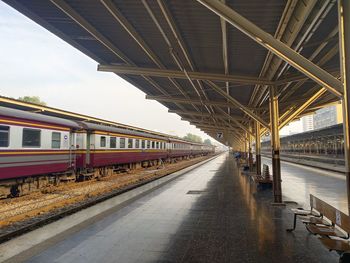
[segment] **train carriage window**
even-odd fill
[[[0,147],[8,147],[9,145],[9,126],[0,126]]]
[[[151,147],[151,143],[148,139],[147,141],[147,148],[149,149]]]
[[[140,148],[145,149],[146,144],[144,139],[143,141],[142,139],[142,146],[141,144],[142,147]]]
[[[105,136],[101,136],[100,139],[100,147],[106,147],[106,137]]]
[[[133,148],[133,139],[130,139],[129,137],[128,142],[128,148]]]
[[[152,149],[156,148],[155,147],[155,143],[156,142],[152,141]]]
[[[159,149],[159,142],[156,142],[156,148]]]
[[[54,149],[59,149],[61,145],[61,133],[59,132],[52,132],[51,148],[52,147]]]
[[[22,145],[24,147],[40,147],[41,145],[41,130],[31,129],[24,128],[23,130]]]
[[[120,148],[125,148],[126,142],[125,143],[125,138],[120,138]]]
[[[137,139],[135,141],[135,148],[138,148],[136,149],[140,148],[140,141],[141,140]]]
[[[116,148],[116,137],[110,137],[110,148]]]

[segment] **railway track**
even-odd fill
[[[113,178],[106,178],[105,181],[90,181],[81,187],[77,184],[73,185],[75,189],[68,189],[71,193],[67,193],[60,188],[52,193],[36,196],[31,200],[24,200],[23,203],[16,202],[16,199],[10,200],[10,203],[0,209],[0,226],[2,222],[0,229],[0,244],[13,238],[74,213],[78,211],[102,202],[108,199],[126,192],[158,179],[210,158],[211,156],[205,156],[182,162],[176,164],[168,165],[159,170],[149,171],[143,171],[138,177],[131,173],[130,177],[135,177],[134,181],[123,178],[127,180],[120,180],[119,185],[112,183]],[[90,191],[89,185],[98,185],[105,184],[96,193]],[[124,176],[115,176],[119,179]],[[1,203],[9,202],[7,199]]]

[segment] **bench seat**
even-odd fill
[[[350,250],[350,246],[349,241],[345,240],[332,239],[325,237],[319,237],[319,239],[326,248],[330,250],[341,251],[348,251]]]
[[[253,178],[254,182],[258,183],[267,184],[272,184],[272,180],[271,179],[267,179],[262,176],[258,176],[257,175],[253,176]]]
[[[327,226],[331,226],[330,222],[329,222],[321,217],[311,216],[313,215],[301,216],[300,214],[299,219],[303,222],[301,223],[308,224],[323,225]]]
[[[346,235],[336,228],[332,226],[322,226],[311,224],[307,224],[306,227],[308,230],[310,232],[315,235],[326,236],[330,236],[337,237],[345,239],[349,238]]]
[[[306,210],[299,208],[295,208],[297,209],[291,209],[292,212],[297,215],[304,216],[310,215],[315,216],[320,216],[320,214],[313,210]]]

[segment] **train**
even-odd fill
[[[290,159],[301,160],[305,162],[311,161],[312,162],[326,163],[340,166],[344,165],[344,149],[343,124],[337,124],[324,128],[305,132],[287,136],[281,137],[280,142],[280,149],[281,157],[285,157]],[[261,153],[267,155],[271,155],[271,141],[265,141],[261,143]]]
[[[74,120],[65,117],[50,116],[34,112],[29,112],[24,110],[0,106],[0,198],[5,198],[23,195],[39,190],[47,186],[65,181],[78,181],[110,175],[123,168],[133,169],[138,167],[156,165],[162,162],[171,162],[175,160],[210,154],[215,151],[215,146],[192,142],[169,135],[150,132],[140,129],[131,129],[110,125]]]

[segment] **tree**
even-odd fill
[[[31,103],[40,105],[44,106],[48,105],[43,101],[42,102],[39,96],[23,96],[25,97],[20,97],[17,99],[22,101]]]
[[[211,140],[209,139],[205,139],[203,143],[207,145],[212,145]]]
[[[194,142],[201,143],[202,143],[202,138],[200,136],[189,133],[187,135],[183,137],[183,139]]]

